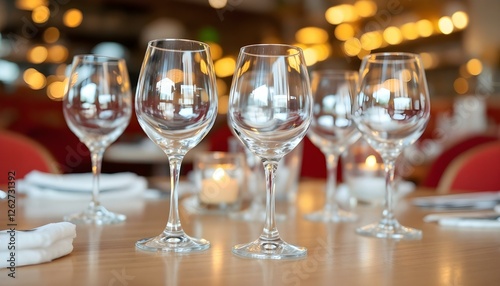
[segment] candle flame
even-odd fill
[[[212,177],[214,180],[219,181],[223,180],[226,176],[226,174],[224,170],[224,169],[219,167],[219,168],[216,169],[213,174]]]
[[[365,162],[366,166],[371,167],[375,167],[377,164],[377,160],[375,156],[374,155],[370,155],[366,158]]]

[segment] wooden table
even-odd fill
[[[100,227],[94,226],[78,226],[73,253],[49,263],[16,268],[16,279],[9,278],[7,269],[0,269],[0,285],[247,285],[500,285],[500,230],[478,230],[447,228],[431,223],[424,223],[421,218],[429,212],[412,206],[407,199],[399,203],[396,214],[402,224],[423,229],[423,239],[418,241],[397,241],[363,237],[355,234],[355,227],[377,220],[380,216],[380,208],[371,206],[358,206],[356,210],[361,217],[356,223],[328,224],[303,220],[303,214],[322,208],[324,181],[307,180],[301,182],[297,203],[290,206],[280,203],[277,212],[287,213],[288,220],[277,222],[281,235],[287,242],[308,247],[307,259],[286,261],[242,259],[231,254],[231,246],[256,239],[262,230],[263,223],[236,221],[222,215],[190,215],[181,208],[181,218],[185,231],[191,236],[207,238],[212,244],[208,251],[188,255],[147,253],[136,250],[134,244],[138,239],[159,234],[164,228],[168,213],[168,200],[164,199],[122,203],[118,205],[108,205],[109,209],[121,208],[127,210],[128,219],[124,224]],[[62,216],[72,209],[83,208],[87,202],[63,204],[49,201],[33,203],[19,198],[17,206],[18,229],[34,227],[51,222],[60,221]],[[0,202],[0,224],[3,229],[7,222],[6,202]],[[428,191],[419,190],[414,195],[429,195]]]

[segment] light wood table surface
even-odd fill
[[[322,207],[324,182],[320,180],[303,180],[300,184],[297,202],[293,205],[278,203],[277,211],[288,215],[287,220],[278,222],[278,228],[283,239],[290,243],[307,247],[308,255],[306,259],[285,261],[244,259],[231,254],[231,247],[238,243],[248,242],[258,238],[264,223],[236,221],[222,215],[191,215],[181,208],[181,219],[184,229],[190,236],[207,238],[211,243],[210,249],[199,253],[184,255],[169,253],[148,253],[136,250],[134,244],[139,239],[159,234],[166,224],[168,213],[168,199],[149,199],[145,201],[106,205],[111,211],[120,208],[129,216],[124,224],[100,227],[96,226],[78,226],[73,252],[69,255],[45,264],[17,267],[15,279],[7,277],[8,269],[0,269],[0,285],[225,285],[452,285],[500,285],[500,229],[480,230],[446,228],[433,223],[425,223],[422,219],[429,211],[412,206],[407,197],[397,205],[396,215],[402,224],[423,229],[423,239],[416,241],[397,241],[363,237],[355,234],[355,227],[379,220],[381,208],[370,206],[357,206],[356,211],[360,216],[360,221],[340,224],[311,222],[304,219],[302,215]],[[25,199],[18,199],[16,209],[18,229],[26,229],[61,220],[62,216],[85,206],[87,202],[64,203],[47,201],[35,203]],[[0,223],[2,230],[7,224],[7,202],[0,202]],[[429,190],[417,190],[412,196],[430,195]]]

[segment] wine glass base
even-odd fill
[[[246,244],[235,245],[232,249],[233,254],[244,258],[267,259],[274,259],[278,260],[291,259],[297,259],[306,257],[307,253],[307,249],[303,247],[300,247],[289,244],[280,239],[271,241],[261,240],[263,239],[258,239],[254,241]]]
[[[204,239],[198,239],[190,237],[184,233],[179,234],[175,235],[168,235],[163,233],[155,237],[148,238],[142,239],[136,242],[136,248],[146,251],[153,252],[174,252],[185,253],[201,251],[208,249],[210,246],[210,242]]]
[[[123,222],[126,220],[126,216],[122,214],[119,214],[108,211],[106,208],[100,205],[95,206],[90,204],[87,209],[82,212],[70,215],[64,217],[64,221],[70,222],[76,224],[89,224],[102,225],[115,224]]]
[[[412,228],[403,226],[396,222],[390,223],[379,222],[360,227],[356,229],[356,233],[360,235],[371,237],[383,238],[399,240],[420,240],[422,237],[422,231],[417,229]]]
[[[304,217],[304,218],[311,221],[326,222],[353,222],[357,220],[358,216],[355,214],[351,212],[339,209],[335,211],[322,210],[307,214]]]

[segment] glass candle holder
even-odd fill
[[[384,202],[385,186],[384,166],[380,156],[365,140],[361,139],[351,146],[342,156],[343,170],[343,178],[349,189],[351,197],[355,199],[358,202],[372,204],[381,204]]]
[[[245,170],[246,168],[244,155],[239,153],[215,152],[206,152],[199,155],[195,160],[195,164],[194,169],[197,175],[196,184],[198,192],[197,196],[199,207],[207,211],[216,211],[229,212],[238,210],[241,206],[241,199],[246,187],[245,176]]]

